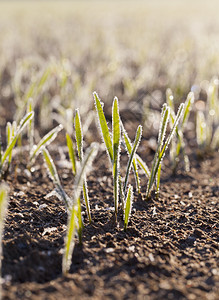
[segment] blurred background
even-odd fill
[[[0,1],[0,91],[2,108],[0,124],[14,116],[18,119],[25,109],[28,97],[32,97],[36,111],[38,124],[43,128],[51,127],[55,117],[59,122],[61,117],[57,117],[57,112],[65,118],[66,109],[79,107],[82,115],[92,108],[93,102],[92,92],[96,90],[103,101],[111,103],[114,96],[119,97],[121,109],[130,108],[137,116],[139,108],[146,104],[160,111],[161,104],[165,101],[165,94],[167,87],[171,88],[175,96],[176,101],[183,101],[191,89],[195,92],[197,100],[207,84],[213,76],[217,76],[219,69],[219,1],[192,0],[118,1],[90,1]],[[4,111],[5,102],[10,102],[11,115]]]

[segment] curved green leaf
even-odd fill
[[[111,161],[112,164],[113,160],[113,152],[112,141],[110,135],[108,126],[106,120],[103,110],[102,104],[96,92],[93,93],[93,94],[95,102],[95,105],[98,117],[100,127],[100,131],[104,142],[106,147],[107,152]]]

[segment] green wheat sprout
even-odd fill
[[[210,150],[214,150],[218,149],[219,145],[219,100],[218,91],[219,81],[216,77],[211,80],[207,92],[207,103],[205,111],[197,111],[196,118],[196,136],[197,142],[199,149],[203,151]]]
[[[66,233],[64,250],[62,262],[62,270],[63,274],[66,274],[69,270],[70,268],[72,255],[75,243],[75,238],[79,222],[78,217],[81,214],[77,212],[80,210],[80,206],[78,200],[80,197],[80,195],[82,188],[83,183],[87,173],[91,167],[92,162],[97,153],[98,149],[98,147],[96,143],[94,143],[86,150],[84,158],[79,169],[75,178],[74,187],[74,192],[72,198],[72,205],[71,210],[68,216],[67,232]]]
[[[4,223],[7,211],[8,203],[8,187],[5,183],[1,183],[0,186],[0,281],[1,279],[1,266],[2,248],[2,240],[4,228]],[[2,292],[1,281],[0,284],[0,299],[2,299]]]
[[[161,114],[161,119],[159,132],[158,139],[158,143],[157,148],[152,165],[152,166],[148,183],[146,193],[146,198],[149,198],[152,189],[155,182],[156,180],[156,192],[158,196],[159,190],[160,180],[162,161],[164,157],[169,144],[173,137],[176,131],[176,128],[182,116],[184,108],[184,103],[180,104],[180,105],[176,116],[172,127],[169,134],[165,140],[166,131],[170,116],[170,108],[165,103],[163,106]]]
[[[32,164],[34,160],[39,154],[43,148],[43,147],[47,147],[57,136],[58,134],[63,128],[62,124],[59,125],[50,131],[40,140],[38,144],[33,146],[31,150],[30,159],[30,164]]]
[[[174,174],[176,170],[179,162],[179,156],[181,151],[182,151],[185,171],[188,172],[190,169],[190,164],[188,156],[185,152],[185,151],[184,131],[187,124],[194,100],[194,93],[190,92],[188,95],[184,104],[184,109],[183,114],[179,123],[177,127],[176,128],[176,134],[173,138],[170,145],[170,157],[173,167],[173,172]],[[167,103],[170,108],[170,122],[172,126],[173,126],[176,115],[175,116],[174,98],[171,90],[167,89],[166,93]]]
[[[34,114],[34,112],[28,112],[20,122],[18,126],[17,125],[14,121],[13,125],[8,125],[7,128],[8,134],[7,132],[8,138],[8,144],[6,149],[5,152],[1,153],[0,158],[0,176],[4,175],[3,174],[3,168],[8,158],[10,165],[11,159],[12,151],[21,133],[27,125],[29,121],[33,118]]]
[[[120,157],[120,153],[121,131],[120,122],[119,109],[118,100],[115,96],[112,107],[112,138],[109,130],[103,110],[103,105],[100,100],[96,92],[93,93],[94,97],[95,105],[98,117],[100,130],[106,149],[106,151],[110,159],[112,166],[113,181],[114,201],[115,215],[117,220],[118,209],[119,191],[119,171],[120,165],[119,161]]]

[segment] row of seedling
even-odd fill
[[[99,130],[103,140],[112,170],[113,192],[114,203],[115,223],[121,210],[124,222],[124,229],[127,229],[128,224],[131,213],[133,197],[133,187],[129,182],[129,176],[132,168],[135,178],[137,192],[141,192],[140,178],[138,170],[140,168],[147,178],[146,199],[150,197],[154,188],[157,197],[159,196],[160,180],[163,159],[169,145],[171,145],[170,157],[175,170],[178,164],[180,151],[183,153],[185,164],[185,169],[189,170],[189,164],[188,157],[185,152],[184,131],[194,100],[194,94],[190,92],[185,102],[180,104],[176,114],[175,110],[172,92],[167,89],[167,102],[162,107],[157,146],[150,170],[145,161],[136,153],[141,140],[142,134],[142,127],[140,124],[136,131],[135,139],[132,143],[125,129],[120,116],[118,99],[115,98],[112,105],[112,131],[108,126],[104,112],[103,105],[95,91],[94,94],[94,100]],[[64,275],[69,271],[76,235],[82,243],[83,222],[81,204],[81,194],[83,195],[88,219],[90,224],[92,221],[92,217],[89,200],[89,195],[87,185],[87,173],[91,168],[91,164],[98,151],[98,144],[94,143],[88,148],[84,155],[83,144],[83,134],[79,111],[77,108],[74,119],[74,125],[76,148],[74,145],[74,141],[70,135],[66,132],[66,140],[69,156],[72,166],[72,172],[75,177],[73,191],[71,195],[67,195],[62,185],[55,165],[47,147],[56,137],[58,133],[64,126],[60,125],[50,131],[35,145],[34,140],[34,115],[32,101],[30,98],[27,102],[27,113],[17,126],[17,122],[8,123],[6,128],[7,134],[7,146],[5,151],[0,150],[0,172],[1,178],[6,178],[11,162],[13,149],[17,141],[26,127],[28,128],[29,154],[29,158],[27,166],[31,170],[38,154],[42,153],[50,176],[56,188],[49,194],[56,196],[65,203],[68,219],[62,266]],[[215,108],[218,102],[217,87],[218,89],[218,81],[214,80],[209,91],[208,104],[210,111],[210,120],[205,121],[199,113],[197,115],[197,126],[203,127],[203,122],[208,126],[216,126],[217,120],[215,116],[217,113]],[[125,149],[129,157],[124,178],[122,178],[120,170],[120,158],[121,146]],[[207,136],[211,135],[210,144],[216,148],[218,144],[218,127],[213,135],[212,131]],[[203,144],[207,142],[204,133],[200,131],[197,135],[200,141],[204,140]],[[6,199],[7,187],[1,186],[2,199]],[[1,208],[2,214],[0,228],[3,228],[3,219],[5,209]],[[5,203],[2,207],[6,207]]]

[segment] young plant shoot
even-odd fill
[[[49,153],[47,149],[44,147],[42,150],[42,152],[46,166],[47,166],[48,173],[55,186],[55,190],[48,194],[47,196],[51,196],[53,195],[58,196],[56,197],[60,199],[65,203],[68,213],[70,210],[72,205],[71,200],[65,192],[61,184],[58,173],[52,158]]]
[[[133,200],[133,187],[130,185],[129,184],[127,195],[125,202],[124,215],[124,229],[126,232],[128,224],[130,215],[131,215],[132,204]]]
[[[201,111],[197,111],[196,118],[196,137],[198,146],[201,151],[214,150],[218,149],[219,145],[219,102],[218,91],[219,81],[217,78],[213,78],[209,85],[207,92],[208,97],[207,98],[207,104],[205,112]]]
[[[72,205],[71,210],[68,217],[67,231],[65,239],[64,253],[63,255],[62,266],[62,270],[63,274],[65,274],[69,271],[71,263],[72,255],[75,243],[75,237],[78,227],[79,220],[78,219],[78,208],[80,211],[80,206],[78,200],[79,199],[83,183],[87,173],[91,167],[92,162],[97,153],[98,149],[97,144],[93,143],[86,151],[83,161],[82,161],[80,169],[79,169],[75,178],[74,187],[74,191],[72,199]]]
[[[169,121],[170,113],[170,108],[165,103],[163,106],[161,114],[161,119],[159,132],[158,139],[158,143],[157,148],[152,165],[152,166],[146,192],[146,198],[149,198],[150,196],[151,191],[156,181],[157,185],[156,189],[157,197],[159,192],[160,177],[162,161],[165,155],[165,153],[172,138],[176,131],[176,128],[182,116],[184,108],[184,104],[182,103],[179,107],[178,111],[176,116],[172,127],[168,136],[165,141],[166,129],[167,131],[167,125]]]
[[[46,147],[56,138],[58,133],[63,129],[63,126],[60,124],[49,132],[41,139],[37,145],[33,146],[33,147],[31,151],[30,160],[30,164],[33,163],[34,160],[44,147]]]
[[[115,96],[113,103],[112,110],[112,140],[111,138],[109,130],[103,110],[103,105],[100,100],[96,92],[93,93],[93,94],[100,127],[100,131],[102,135],[103,140],[105,144],[107,153],[110,159],[112,166],[113,179],[114,193],[114,201],[115,215],[117,220],[118,209],[119,187],[119,165],[120,165],[119,161],[121,133],[120,121],[119,112],[118,100]]]
[[[4,222],[6,215],[8,203],[8,187],[6,184],[2,183],[0,185],[0,299],[2,299],[2,295],[1,280],[1,266],[2,248],[2,241],[4,226]]]
[[[142,133],[142,126],[141,126],[139,127],[138,127],[134,144],[134,151],[135,153],[133,153],[132,164],[135,176],[136,183],[136,187],[138,191],[139,194],[140,192],[140,179],[138,173],[137,162],[136,157],[136,152],[140,142]],[[122,134],[123,132],[123,138],[124,142],[122,142],[122,144],[126,150],[128,154],[129,157],[132,157],[132,153],[133,147],[130,139],[129,138],[127,133],[121,121]],[[127,174],[126,176],[130,175],[126,173]],[[130,167],[129,170],[130,172]],[[127,183],[126,184],[127,186]],[[126,189],[126,186],[125,187]]]
[[[9,165],[11,161],[11,159],[12,151],[16,143],[19,136],[24,129],[27,125],[29,121],[33,118],[34,114],[34,112],[29,112],[31,113],[26,114],[22,120],[20,122],[18,127],[15,122],[13,126],[9,125],[8,128],[8,144],[6,149],[4,153],[0,155],[1,160],[0,163],[0,177],[2,177],[4,171],[3,169],[5,162],[6,164],[7,159],[9,159]],[[16,127],[16,131],[15,129]]]
[[[76,109],[76,113],[74,121],[75,129],[76,142],[77,146],[78,154],[80,162],[82,163],[83,159],[83,136],[81,123],[79,109]],[[91,223],[92,219],[91,220],[91,215],[89,201],[89,197],[88,193],[86,176],[84,177],[83,188],[83,195],[86,206],[87,216],[88,214],[89,223]],[[72,149],[69,154],[70,157],[73,153]],[[74,161],[75,170],[76,172],[76,166]],[[73,146],[73,143],[72,144]],[[73,162],[73,159],[72,160]],[[73,169],[73,166],[72,167]],[[80,202],[80,199],[79,200]]]
[[[187,173],[190,169],[190,165],[188,156],[185,152],[184,130],[186,125],[192,108],[192,104],[194,103],[194,93],[190,92],[188,95],[184,105],[186,105],[185,106],[181,120],[176,128],[176,134],[173,138],[171,142],[170,149],[170,157],[173,167],[173,173],[175,173],[179,162],[179,156],[181,151],[182,151],[184,162],[184,168]],[[171,89],[167,89],[166,93],[167,103],[169,105],[170,109],[170,122],[172,126],[173,126],[176,115],[175,116],[174,99]]]

